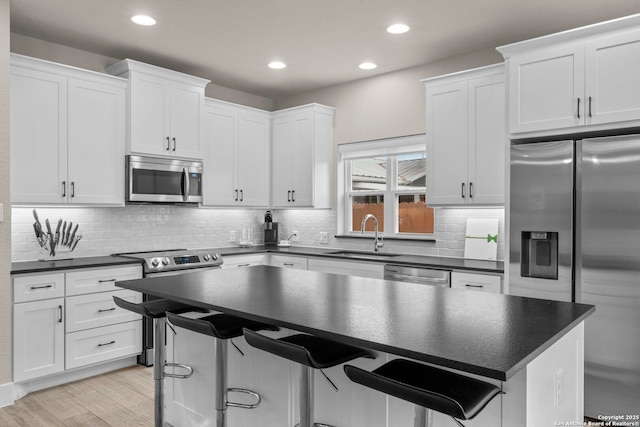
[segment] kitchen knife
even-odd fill
[[[70,236],[70,232],[73,225],[74,224],[70,221],[67,228],[65,236],[65,245],[68,246],[72,243],[71,242],[69,238]]]
[[[74,240],[78,227],[78,224],[76,224],[71,234],[70,239],[68,242],[69,247],[70,246]]]
[[[66,243],[66,233],[67,223],[65,220],[62,227],[62,233],[61,237],[62,239],[61,244],[64,246]]]
[[[59,219],[56,229],[55,234],[55,246],[57,246],[59,242],[60,236],[60,229],[62,225],[62,219]]]
[[[75,241],[71,247],[70,250],[71,253],[74,250],[78,243],[82,238],[82,235],[78,235],[77,239],[75,239]],[[74,233],[75,235],[75,231],[74,229]]]
[[[50,223],[48,219],[45,220],[45,226],[46,224],[47,231],[49,235],[53,235]]]

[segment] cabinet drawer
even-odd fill
[[[140,354],[142,349],[142,322],[139,320],[130,322],[70,333],[66,334],[65,341],[66,358],[65,363],[65,369],[69,369],[129,356]]]
[[[66,299],[66,332],[72,332],[120,323],[142,319],[140,315],[116,306],[113,300],[113,296],[117,296],[133,303],[142,303],[142,294],[131,290],[121,290],[112,292],[104,292],[93,294],[73,296]]]
[[[224,268],[238,268],[251,266],[256,265],[265,265],[265,254],[250,254],[252,255],[232,256],[227,256],[223,257],[224,262],[221,267]]]
[[[501,276],[469,273],[452,272],[451,277],[451,287],[454,288],[483,291],[490,292],[501,293]]]
[[[288,268],[292,268],[296,269],[307,270],[307,258],[303,257],[278,255],[272,254],[270,257],[270,265],[279,267]]]
[[[142,277],[142,265],[128,265],[122,266],[79,270],[66,273],[66,294],[67,296],[109,291],[120,290],[115,285],[115,281],[136,279]]]
[[[64,286],[65,280],[64,273],[47,273],[43,274],[18,275],[13,277],[13,286],[14,302],[17,303],[54,298],[63,297],[65,290]]]

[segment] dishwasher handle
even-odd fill
[[[442,287],[450,287],[450,271],[446,270],[423,269],[409,268],[405,268],[393,265],[385,265],[384,279],[405,282],[424,284]],[[419,274],[422,272],[426,273],[429,272],[433,275],[425,274]]]

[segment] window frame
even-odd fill
[[[378,234],[386,238],[413,240],[434,240],[435,233],[399,233],[399,195],[422,195],[426,198],[426,187],[416,187],[412,189],[397,189],[397,182],[398,156],[405,154],[424,152],[426,157],[426,134],[408,136],[338,145],[338,200],[337,223],[338,235],[353,237],[369,237],[373,232],[367,232],[363,235],[360,231],[350,230],[352,222],[351,197],[359,195],[383,195],[385,200],[384,207],[384,232]],[[386,189],[382,191],[351,191],[351,160],[370,158],[387,156],[387,178]]]

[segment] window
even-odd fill
[[[368,214],[373,214],[378,220],[378,231],[387,236],[414,238],[434,235],[433,209],[428,207],[425,200],[426,186],[426,156],[424,135],[415,136],[341,145],[339,149],[340,155],[339,175],[343,193],[339,198],[339,232],[344,234],[361,233],[362,219]],[[365,232],[374,231],[374,221],[366,221]]]

